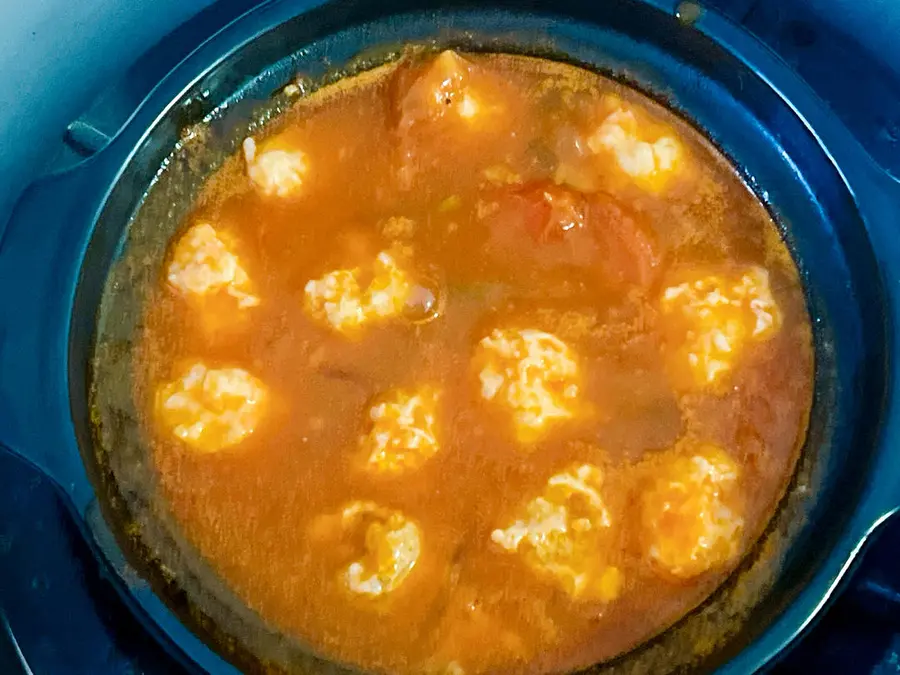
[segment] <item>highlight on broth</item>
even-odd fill
[[[331,658],[372,671],[406,673],[558,672],[615,656],[660,632],[701,601],[732,571],[772,517],[804,440],[812,393],[812,331],[796,269],[770,217],[728,164],[696,131],[645,98],[591,72],[534,58],[447,52],[436,55],[418,52],[300,100],[215,173],[169,250],[159,286],[148,300],[135,369],[136,391],[166,504],[187,537],[237,595],[271,625]]]

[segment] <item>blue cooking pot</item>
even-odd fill
[[[664,0],[550,1],[387,0],[380,2],[277,0],[256,7],[196,46],[197,36],[180,32],[168,52],[188,55],[172,65],[161,47],[70,131],[86,158],[67,159],[67,167],[34,183],[22,196],[0,237],[0,444],[46,473],[56,484],[124,599],[162,644],[189,668],[202,672],[344,672],[266,625],[211,577],[150,500],[136,495],[114,466],[124,459],[149,472],[140,451],[122,444],[117,425],[93,400],[95,375],[108,369],[108,335],[128,329],[135,317],[109,315],[103,303],[125,283],[117,273],[133,254],[134,238],[147,237],[148,189],[166,179],[167,161],[185,128],[198,123],[219,125],[218,156],[225,156],[275,92],[300,71],[316,82],[371,64],[406,42],[533,54],[572,62],[625,81],[667,104],[704,132],[731,159],[775,216],[800,268],[815,328],[816,386],[808,438],[795,477],[767,532],[728,582],[692,613],[633,651],[594,669],[598,672],[753,672],[779,655],[804,630],[831,597],[874,529],[900,507],[900,407],[895,327],[900,323],[900,183],[874,163],[854,137],[786,64],[740,28],[717,15],[683,5],[680,18]],[[184,204],[160,213],[159,247],[163,245],[193,192],[186,186]]]

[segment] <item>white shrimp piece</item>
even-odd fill
[[[750,267],[738,278],[716,275],[705,276],[664,288],[661,299],[661,307],[664,314],[676,318],[676,332],[682,343],[676,357],[687,365],[698,385],[711,385],[732,369],[742,350],[748,342],[768,340],[776,334],[782,323],[781,313],[770,288],[768,271],[759,267]]]
[[[302,186],[309,169],[306,154],[296,149],[278,147],[277,139],[269,139],[258,146],[253,137],[248,137],[242,142],[248,177],[265,196],[287,197],[297,194]]]
[[[373,319],[379,318],[384,319],[396,317],[403,313],[406,303],[410,296],[413,286],[406,272],[401,269],[393,255],[383,250],[377,255],[373,268],[373,277],[366,291],[364,309],[366,315]]]
[[[326,323],[339,332],[349,332],[361,326],[367,318],[364,309],[363,294],[358,281],[360,274],[358,269],[336,270],[329,272],[319,279],[309,281],[305,287],[306,310],[316,319]]]
[[[511,329],[494,329],[491,334],[480,341],[476,362],[480,366],[479,376],[482,398],[500,403],[510,408],[519,439],[523,441],[532,441],[542,434],[550,422],[571,418],[575,415],[573,404],[578,395],[578,367],[573,353],[567,344],[552,334],[534,329],[515,330]]]
[[[363,557],[349,564],[341,575],[344,586],[352,593],[373,598],[381,597],[397,589],[410,575],[417,563],[421,553],[421,533],[419,527],[401,512],[382,507],[372,502],[357,501],[349,504],[342,511],[343,532],[348,533],[360,527],[365,527],[365,551]]]
[[[660,187],[664,181],[676,168],[682,155],[682,147],[673,136],[660,136],[656,138],[643,138],[634,112],[620,108],[609,115],[588,140],[588,147],[593,153],[612,152],[620,169],[632,178],[641,180],[654,187]]]
[[[199,362],[190,366],[182,376],[159,389],[157,396],[157,411],[163,424],[185,443],[197,450],[211,453],[236,445],[253,433],[262,418],[268,394],[263,383],[242,368],[210,368]]]
[[[260,300],[253,292],[249,277],[236,256],[222,240],[212,226],[207,223],[198,223],[186,231],[176,243],[167,273],[167,280],[172,287],[186,295],[203,296],[216,293],[223,290],[237,300],[239,306],[243,308],[259,305]]]
[[[509,664],[525,664],[531,655],[545,644],[555,639],[556,623],[544,613],[543,606],[532,605],[523,597],[524,605],[511,606],[506,603],[511,599],[509,589],[495,586],[475,584],[458,579],[448,591],[441,619],[436,627],[434,648],[421,669],[422,675],[463,675],[468,671],[476,673],[513,671]],[[524,637],[519,629],[523,619],[534,624],[535,631]],[[520,588],[512,588],[514,596]]]
[[[506,551],[520,554],[528,566],[537,573],[552,580],[574,598],[609,601],[618,596],[621,588],[622,576],[619,569],[609,563],[612,520],[601,495],[603,473],[598,467],[586,464],[572,466],[550,477],[542,494],[525,504],[519,517],[505,529],[493,530],[491,540]]]
[[[360,440],[368,468],[378,473],[397,474],[418,468],[439,451],[437,433],[436,408],[439,396],[437,389],[426,386],[414,392],[396,391],[383,401],[372,407],[369,414],[372,424],[371,431]]]
[[[327,273],[321,278],[309,281],[305,287],[305,299],[307,310],[313,318],[329,325],[335,330],[347,334],[356,333],[364,324],[389,320],[402,315],[414,286],[406,272],[401,268],[392,254],[383,250],[376,258],[367,274],[360,268],[337,270]],[[371,280],[364,291],[361,286],[361,282],[367,275]]]
[[[661,574],[681,579],[694,577],[711,569],[727,565],[739,555],[744,523],[737,494],[739,467],[722,449],[711,445],[702,445],[690,454],[674,451],[663,457],[655,471],[652,483],[642,493],[642,531],[645,553]]]

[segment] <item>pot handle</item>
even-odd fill
[[[83,513],[92,496],[92,491],[75,437],[70,405],[70,394],[83,396],[85,392],[70,392],[67,374],[68,339],[72,305],[81,263],[90,237],[94,214],[101,199],[96,181],[90,181],[92,160],[70,170],[39,179],[27,188],[16,204],[5,229],[0,234],[0,444],[39,469],[62,488],[79,513]]]
[[[80,273],[108,183],[96,178],[111,171],[102,153],[72,169],[35,181],[20,198],[0,239],[0,451],[7,449],[43,473],[60,488],[61,495],[95,554],[106,566],[121,597],[156,638],[167,644],[173,657],[179,659],[187,672],[238,673],[185,627],[128,562],[101,511],[79,447],[90,447],[91,439],[79,439],[71,404],[87,396],[84,374],[70,374],[69,369],[85,367],[69,359],[69,338],[79,333],[80,327],[73,323],[72,309]]]
[[[900,181],[866,156],[860,167],[859,180],[852,180],[851,185],[866,224],[875,255],[879,262],[887,308],[886,318],[888,351],[888,392],[882,416],[885,421],[879,437],[879,451],[872,470],[873,479],[867,494],[868,513],[872,524],[876,525],[900,510],[900,359],[897,354],[900,349]]]
[[[166,75],[195,49],[200,43],[257,6],[259,0],[217,0],[195,14],[173,30],[143,54],[119,77],[106,87],[78,117],[67,125],[63,138],[63,145],[52,163],[54,170],[61,170],[101,151],[114,140],[146,98]],[[201,97],[186,101],[187,112],[199,118],[207,111],[189,109],[203,106]]]

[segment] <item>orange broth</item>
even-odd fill
[[[298,102],[255,140],[303,151],[305,172],[297,192],[268,195],[249,179],[245,159],[235,155],[214,175],[183,227],[210,222],[240,261],[259,304],[240,308],[233,293],[215,292],[198,301],[170,284],[165,273],[147,308],[134,376],[164,500],[186,535],[226,583],[267,622],[330,658],[370,670],[403,673],[556,672],[611,658],[661,631],[708,596],[730,573],[769,521],[787,485],[806,432],[813,372],[810,322],[796,268],[770,216],[728,163],[697,131],[657,104],[596,74],[552,62],[509,55],[467,55],[439,64],[434,55],[415,55],[324,89]],[[642,499],[668,457],[690,444],[693,438],[720,447],[740,471],[729,493],[743,524],[728,557],[695,574],[661,571],[648,546],[661,522],[642,516]],[[603,469],[601,493],[609,519],[597,554],[621,577],[612,598],[582,597],[528,561],[527,554],[498,547],[493,532],[511,524],[554,474],[579,463]],[[751,267],[765,269],[780,318],[765,339],[744,338],[726,373],[698,384],[680,356],[679,325],[660,305],[665,290],[698,275],[737,275]],[[478,368],[479,343],[496,328],[544,330],[565,342],[578,365],[571,414],[523,436],[513,424],[509,407],[484,396]],[[238,367],[250,372],[267,391],[258,423],[236,445],[202,452],[173,433],[158,412],[160,389],[197,361],[212,367]],[[380,251],[403,250],[409,275],[426,291],[427,306],[344,333],[312,315],[304,295],[309,282],[334,269],[366,268]],[[401,512],[419,527],[421,550],[410,573],[394,589],[377,597],[349,591],[343,569],[366,554],[365,528],[338,526],[334,514],[361,500]],[[361,459],[361,444],[373,425],[370,409],[388,393],[427,385],[440,391],[435,410],[436,453],[399,472],[371,471]],[[635,179],[598,128],[616,110],[629,110],[645,139],[674,138],[680,153],[671,171],[659,152],[657,169]],[[621,152],[646,150],[631,141]]]

